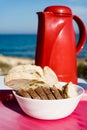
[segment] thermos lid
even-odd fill
[[[61,14],[67,14],[72,15],[72,12],[70,8],[65,6],[49,6],[47,7],[46,7],[44,11],[47,12],[51,12]]]

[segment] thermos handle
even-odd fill
[[[78,54],[83,48],[85,44],[86,40],[86,29],[84,24],[80,18],[78,16],[74,15],[73,14],[73,18],[77,24],[79,28],[79,33],[80,31],[79,35],[80,34],[79,40],[76,48],[76,53]]]

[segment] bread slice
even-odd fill
[[[43,89],[49,100],[55,100],[55,98],[51,91],[49,87],[43,87]]]
[[[32,65],[21,65],[17,66],[11,69],[5,77],[4,80],[5,85],[6,85],[12,88],[17,90],[17,89],[21,88],[25,88],[25,89],[30,87],[35,88],[41,85],[44,86],[41,84],[48,84],[46,85],[50,86],[58,82],[57,76],[56,75],[51,68],[47,67],[47,66],[42,69],[40,66]]]
[[[63,99],[62,95],[61,95],[59,90],[57,90],[59,89],[55,87],[55,85],[53,85],[53,87],[50,88],[52,92],[56,99]]]
[[[41,87],[37,87],[35,90],[42,100],[47,100],[48,98],[44,91],[42,85]]]
[[[17,85],[17,87],[20,87],[21,84],[23,87],[24,84],[28,86],[27,84],[31,83],[30,82],[30,81],[34,81],[34,80],[38,81],[42,81],[43,79],[39,76],[34,73],[33,74],[22,72],[17,73],[19,72],[17,72],[13,72],[15,73],[9,73],[9,74],[5,76],[4,80],[5,84],[6,85],[13,88]]]
[[[33,88],[31,88],[26,92],[28,92],[30,96],[34,99],[41,99],[37,93],[35,92]]]
[[[74,88],[72,82],[69,82],[67,88],[68,86],[67,90],[67,94],[69,98],[74,97],[76,97],[78,95],[76,90],[75,87]]]
[[[44,77],[42,78],[44,78],[44,82],[45,82],[51,86],[52,86],[57,83],[58,83],[58,79],[56,74],[55,73],[50,67],[46,66],[43,68],[43,73]]]
[[[14,67],[10,70],[9,70],[8,74],[10,73],[19,72],[17,73],[21,72],[28,73],[33,73],[37,72],[40,76],[43,76],[43,71],[41,67],[40,66],[32,65],[28,64],[30,65],[19,65]]]
[[[74,86],[73,88],[73,83],[72,82],[68,82],[70,83],[66,83],[65,85],[62,85],[58,83],[54,85],[57,89],[58,87],[59,92],[60,91],[63,98],[69,98],[76,97],[78,95],[76,90]]]
[[[24,89],[18,89],[20,90],[16,91],[17,94],[24,97],[31,98],[31,97],[28,92]]]

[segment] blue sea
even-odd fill
[[[35,54],[36,42],[36,35],[34,34],[7,34],[3,35],[5,34],[2,35],[1,33],[0,38],[0,54],[8,56],[12,56],[23,57],[35,58]]]
[[[1,55],[10,56],[24,57],[29,58],[33,58],[34,60],[35,56],[35,52],[36,44],[37,35],[35,34],[1,34],[0,37],[0,53]],[[87,58],[87,42],[86,40],[85,46],[81,52],[80,51],[79,55],[76,56],[79,58]],[[77,41],[78,39],[78,35],[76,35]]]

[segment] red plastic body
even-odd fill
[[[77,84],[77,71],[76,54],[78,54],[80,52],[85,44],[86,38],[86,31],[85,26],[81,19],[78,17],[74,15],[72,15],[72,12],[70,8],[63,6],[49,6],[42,12],[38,12],[38,30],[37,39],[36,52],[35,63],[36,65],[40,65],[41,67],[48,66],[52,68],[55,72],[56,73],[59,80],[61,81],[68,82],[70,81],[76,84]],[[73,19],[75,20],[79,28],[80,36],[78,44],[76,46],[76,37],[73,25]]]

